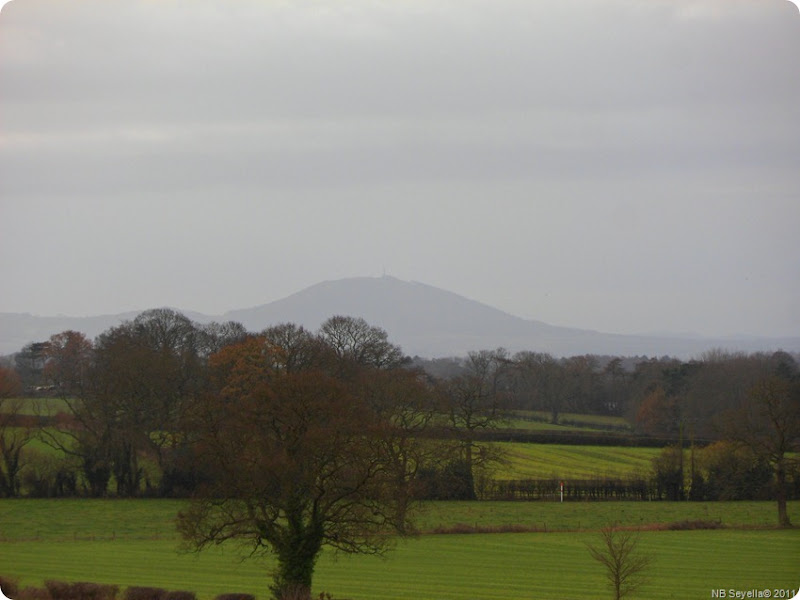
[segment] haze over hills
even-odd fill
[[[770,338],[745,337],[711,338],[687,335],[625,335],[554,326],[539,321],[523,319],[481,303],[429,285],[384,276],[352,278],[319,283],[280,300],[247,309],[233,310],[217,317],[181,310],[189,318],[202,323],[213,321],[239,321],[250,331],[259,331],[276,323],[295,322],[315,331],[325,319],[335,314],[357,316],[388,331],[391,341],[400,345],[406,354],[431,358],[464,355],[471,350],[503,347],[512,352],[527,350],[546,352],[559,356],[594,354],[629,356],[672,356],[688,359],[714,347],[738,351],[800,351],[800,337]],[[82,318],[72,317],[42,317],[16,313],[0,313],[0,355],[16,352],[29,342],[46,340],[50,335],[68,329],[74,329],[93,337],[110,327],[135,317],[135,312]]]

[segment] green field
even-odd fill
[[[40,398],[13,398],[5,399],[0,409],[7,412],[13,408],[20,414],[25,415],[40,415],[47,416],[54,415],[60,412],[68,412],[68,405],[63,399],[46,397]]]
[[[662,451],[658,448],[607,446],[583,446],[552,444],[534,444],[509,442],[497,445],[505,454],[506,464],[499,467],[494,475],[498,479],[552,478],[563,479],[587,479],[595,477],[630,477],[649,474],[652,468],[652,459]]]
[[[584,543],[595,540],[592,534],[551,533],[547,534],[499,534],[426,536],[400,543],[385,559],[370,557],[343,557],[338,560],[325,553],[317,565],[314,593],[325,590],[337,597],[358,600],[482,599],[515,600],[522,598],[608,598],[601,569],[590,559]],[[0,550],[0,562],[6,572],[19,576],[23,585],[39,584],[46,578],[194,590],[202,600],[224,592],[247,592],[265,599],[269,561],[241,561],[235,549],[215,548],[198,556],[176,554],[174,543],[167,541],[127,541],[65,542],[57,544],[30,542],[5,543]],[[657,599],[708,599],[711,589],[791,588],[800,585],[800,531],[723,531],[651,532],[642,535],[642,548],[656,557],[648,585],[639,597]]]
[[[519,424],[528,423],[528,427],[534,429],[544,428],[562,430],[601,430],[616,429],[627,430],[631,428],[630,424],[624,417],[616,416],[573,413],[560,413],[558,417],[559,424],[551,424],[551,413],[544,411],[520,411],[512,411],[510,422]],[[526,428],[523,424],[520,428]]]
[[[141,500],[4,500],[0,502],[0,524],[3,540],[0,549],[0,572],[20,578],[23,585],[41,585],[44,579],[83,580],[122,585],[147,585],[196,591],[203,600],[225,592],[249,592],[265,599],[270,559],[240,561],[242,550],[224,545],[199,555],[180,554],[172,520],[183,501]],[[690,519],[718,520],[747,528],[695,531],[643,531],[642,548],[656,557],[649,586],[639,596],[645,598],[709,598],[711,588],[740,589],[790,587],[800,585],[800,530],[782,531],[762,528],[775,522],[774,503],[497,503],[428,503],[419,521],[422,529],[467,523],[484,527],[518,524],[534,527],[547,523],[547,529],[594,529],[614,520],[630,526]],[[315,579],[315,592],[326,590],[338,598],[373,600],[565,598],[607,599],[602,570],[590,559],[584,543],[595,540],[594,531],[455,535],[424,535],[399,542],[387,558],[321,556]],[[791,502],[790,513],[795,522],[800,522],[800,502]]]

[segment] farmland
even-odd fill
[[[594,540],[595,529],[615,520],[632,528],[684,520],[720,521],[731,528],[699,531],[645,531],[642,535],[642,548],[656,557],[649,586],[643,591],[642,598],[708,598],[711,588],[797,587],[797,565],[800,560],[800,530],[773,531],[774,504],[766,502],[692,503],[515,503],[451,502],[425,504],[419,522],[421,530],[448,529],[464,523],[488,529],[516,523],[542,529],[546,526],[549,533],[485,533],[473,535],[425,534],[398,542],[385,559],[370,557],[340,557],[324,552],[317,567],[313,589],[356,600],[387,600],[492,598],[514,600],[518,598],[607,598],[602,573],[587,554],[585,544]],[[123,585],[148,585],[176,589],[192,589],[204,600],[222,592],[240,591],[264,598],[270,559],[241,561],[242,549],[223,545],[199,555],[179,553],[173,518],[185,501],[149,500],[4,500],[0,505],[0,522],[4,525],[0,559],[4,572],[19,577],[24,585],[40,585],[44,579],[85,580]],[[793,519],[800,520],[800,501],[789,504]]]
[[[576,446],[557,444],[532,444],[508,442],[497,445],[504,453],[506,464],[499,468],[494,477],[501,479],[552,478],[589,478],[599,476],[627,477],[646,473],[651,467],[652,459],[659,455],[660,449],[652,448],[606,446]]]
[[[238,327],[205,329],[168,309],[149,311],[92,342],[71,331],[36,346],[44,354],[20,361],[29,389],[75,398],[74,403],[52,397],[0,403],[0,496],[0,573],[33,588],[52,580],[192,590],[203,600],[234,591],[281,598],[323,593],[354,600],[606,598],[606,572],[587,548],[608,525],[638,532],[640,549],[654,559],[640,598],[708,598],[713,590],[790,590],[797,584],[800,543],[800,480],[795,445],[764,451],[760,445],[795,436],[800,373],[790,357],[769,356],[769,375],[758,357],[690,364],[668,361],[639,363],[634,371],[600,369],[588,358],[560,360],[534,353],[511,357],[501,350],[472,353],[441,379],[411,368],[383,331],[351,317],[332,317],[314,335],[287,323],[251,337]],[[764,405],[786,412],[785,420],[763,420]],[[754,438],[739,425],[755,421],[767,435]],[[726,392],[729,371],[747,375]],[[407,509],[419,501],[422,509],[406,524]],[[394,548],[381,561],[384,542]],[[274,554],[251,554],[254,547]]]

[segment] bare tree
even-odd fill
[[[22,455],[22,450],[32,439],[31,428],[25,425],[20,426],[19,419],[24,401],[14,397],[19,394],[22,388],[20,380],[15,371],[5,367],[0,367],[0,495],[12,497],[19,494],[20,483],[19,476],[23,466]]]
[[[51,336],[47,342],[45,352],[46,362],[43,368],[43,374],[47,381],[53,385],[57,393],[63,397],[80,397],[86,388],[88,374],[91,364],[93,347],[91,341],[82,333],[71,330],[68,330]]]
[[[505,376],[509,363],[506,351],[502,348],[492,351],[485,350],[469,353],[464,374],[444,382],[444,396],[451,429],[459,442],[463,460],[469,497],[473,499],[477,497],[475,489],[475,467],[487,465],[491,462],[501,460],[500,454],[495,446],[478,443],[479,431],[495,428],[502,418],[507,394]]]
[[[604,566],[608,584],[614,595],[614,600],[619,600],[633,593],[645,583],[644,573],[652,563],[654,558],[650,555],[641,553],[638,548],[639,540],[638,532],[621,530],[610,525],[603,528],[600,533],[600,539],[597,545],[587,544],[591,556]]]
[[[739,409],[728,412],[725,430],[728,439],[751,449],[755,456],[768,462],[773,467],[775,478],[775,494],[777,502],[779,527],[790,527],[791,523],[787,511],[787,473],[792,454],[800,450],[800,378],[795,374],[788,375],[780,374],[767,376],[757,383],[750,391],[748,400]]]
[[[385,468],[393,480],[396,526],[401,533],[408,533],[410,524],[409,518],[417,493],[418,475],[422,469],[438,466],[442,461],[442,445],[430,439],[427,433],[437,413],[437,408],[432,385],[421,371],[406,369],[372,370],[361,379],[359,392],[383,424],[383,430],[376,440],[385,459]]]
[[[561,413],[565,408],[573,386],[563,365],[554,357],[549,354],[525,351],[514,355],[514,366],[522,393],[528,395],[532,405],[542,408],[550,412],[552,424],[557,424]]]
[[[320,327],[319,334],[340,358],[362,365],[367,365],[379,368],[386,368],[398,366],[404,363],[405,359],[400,348],[389,341],[387,332],[379,327],[371,326],[363,319],[347,316],[336,315],[325,321]]]

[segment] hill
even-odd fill
[[[800,338],[729,338],[719,339],[684,336],[623,335],[549,325],[540,321],[522,319],[487,305],[429,285],[384,276],[352,278],[321,282],[280,300],[247,309],[233,310],[219,316],[211,316],[185,311],[186,315],[199,322],[234,320],[240,322],[250,331],[258,331],[276,323],[295,322],[313,330],[333,314],[357,316],[388,331],[391,340],[400,345],[407,354],[428,357],[457,356],[472,350],[504,347],[510,351],[529,350],[548,352],[558,356],[597,354],[625,356],[672,356],[688,359],[712,348],[719,348],[750,352],[782,349],[792,352],[800,351]],[[66,317],[41,317],[3,312],[0,316],[0,354],[15,352],[28,342],[44,340],[52,334],[67,329],[80,330],[92,338],[112,325],[134,317],[135,313],[82,318]]]

